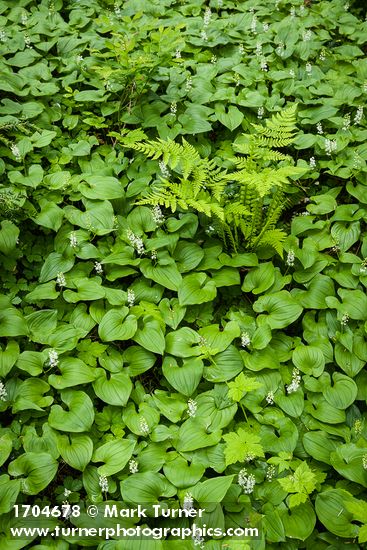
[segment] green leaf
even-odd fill
[[[352,513],[348,511],[349,503],[353,503],[354,499],[350,493],[343,489],[329,489],[318,494],[315,503],[315,509],[318,518],[328,531],[339,537],[346,538],[355,538],[358,534],[358,526],[352,523],[353,517]]]
[[[19,234],[19,229],[15,224],[7,220],[1,221],[0,238],[0,252],[6,255],[10,253],[16,248],[18,240]]]
[[[132,339],[149,351],[163,355],[166,345],[164,333],[160,322],[152,317],[148,315],[143,317],[143,326],[140,328],[139,326]]]
[[[12,511],[15,503],[17,502],[17,498],[20,491],[21,484],[19,480],[11,480],[8,475],[5,474],[0,476],[0,514],[6,514]]]
[[[19,356],[19,347],[18,343],[14,340],[9,340],[4,350],[0,344],[0,377],[4,378],[11,370],[17,360]]]
[[[240,427],[237,432],[231,432],[223,435],[226,445],[224,452],[227,466],[237,462],[244,462],[247,456],[264,457],[263,447],[260,443],[260,437]]]
[[[235,378],[234,382],[228,382],[228,395],[233,401],[238,402],[240,401],[246,392],[249,392],[262,387],[263,384],[259,382],[253,377],[252,378],[248,377],[242,372]]]
[[[58,463],[51,455],[46,453],[26,452],[10,463],[8,469],[9,474],[14,477],[22,476],[22,492],[31,495],[36,495],[46,488],[55,476],[58,468]]]
[[[222,502],[231,485],[233,481],[234,475],[230,475],[228,476],[223,476],[209,479],[205,481],[199,483],[193,487],[190,491],[193,497],[200,505],[200,507],[204,507],[205,503],[213,503]]]
[[[75,433],[80,432],[89,431],[93,423],[94,417],[94,410],[92,401],[85,392],[72,390],[64,390],[60,392],[61,399],[68,408],[68,411],[64,410],[60,405],[53,405],[48,418],[48,422],[51,427],[57,430]]]
[[[199,304],[213,300],[217,294],[215,282],[207,277],[206,273],[194,273],[184,277],[181,285],[178,291],[178,297],[180,305],[190,305]]]
[[[132,455],[136,442],[131,439],[119,439],[117,440],[109,441],[96,449],[93,454],[92,459],[93,462],[103,462],[104,466],[99,466],[98,471],[99,475],[104,476],[110,476],[122,470],[130,459]]]
[[[89,463],[91,459],[93,451],[93,442],[89,436],[81,434],[74,434],[66,435],[58,434],[57,439],[57,446],[63,460],[71,467],[80,471],[83,471]]]
[[[104,369],[97,369],[95,375],[96,379],[93,383],[93,388],[97,396],[106,403],[117,406],[125,406],[129,398],[132,388],[132,383],[129,376],[125,372],[113,373],[108,378]]]
[[[162,368],[163,374],[170,385],[179,392],[188,397],[192,395],[196,389],[202,377],[204,365],[200,358],[189,358],[183,361],[182,365],[179,366],[175,358],[166,355],[163,361]]]
[[[322,352],[318,347],[314,346],[297,346],[293,352],[292,357],[292,361],[295,366],[301,371],[307,374],[310,374],[316,377],[320,376],[324,370],[325,364],[325,360],[324,356]]]
[[[137,330],[137,320],[135,316],[129,314],[129,308],[124,306],[119,309],[111,309],[104,315],[99,325],[98,333],[102,341],[129,340],[134,336]]]
[[[261,322],[265,321],[273,329],[285,328],[297,319],[301,315],[303,308],[289,292],[285,290],[269,294],[259,298],[253,305],[253,309],[257,312],[262,312],[266,311],[268,315],[260,316]]]
[[[232,131],[236,129],[242,123],[244,116],[242,112],[234,105],[228,105],[228,110],[226,113],[223,103],[215,103],[215,112],[218,120],[227,128]]]

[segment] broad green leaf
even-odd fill
[[[293,352],[292,357],[292,361],[295,366],[302,372],[307,374],[311,374],[316,377],[320,376],[324,369],[325,363],[325,359],[323,354],[321,350],[315,346],[297,346]]]
[[[94,417],[94,410],[92,401],[85,392],[72,390],[64,390],[60,392],[61,399],[69,409],[65,410],[59,405],[53,405],[48,418],[48,422],[51,427],[57,430],[75,433],[89,431],[93,423]]]
[[[99,466],[98,473],[102,476],[110,476],[122,470],[130,459],[136,443],[133,439],[119,439],[117,440],[109,441],[96,449],[93,454],[92,459],[93,462],[103,462],[104,466]]]
[[[66,435],[58,434],[57,439],[57,446],[63,460],[71,467],[78,470],[83,471],[89,463],[91,459],[93,451],[93,442],[89,436],[81,434],[74,434]]]
[[[264,456],[262,445],[260,443],[260,438],[259,436],[241,428],[239,428],[237,432],[231,432],[222,436],[226,443],[226,446],[224,451],[226,459],[226,464],[227,466],[234,463],[245,461],[248,456],[260,457]]]
[[[107,312],[102,319],[99,325],[98,333],[102,341],[128,340],[133,337],[137,330],[137,320],[135,316],[129,314],[129,308],[124,306],[119,309],[112,309]]]
[[[93,388],[97,396],[106,403],[117,406],[125,406],[129,398],[132,388],[132,383],[129,376],[125,372],[121,372],[112,374],[107,378],[106,372],[102,369],[97,369],[95,373],[96,380],[93,383]]]
[[[178,290],[178,297],[180,305],[190,305],[199,304],[213,300],[217,295],[215,282],[207,277],[206,273],[193,273],[193,274],[185,276]]]
[[[303,310],[302,306],[297,301],[289,292],[284,290],[278,292],[260,297],[253,305],[253,309],[257,312],[261,313],[265,311],[269,314],[260,316],[260,319],[265,321],[272,329],[278,329],[287,327],[297,319],[301,314]]]
[[[22,492],[31,495],[36,495],[48,486],[55,476],[58,468],[58,463],[50,454],[44,453],[29,452],[20,455],[20,456],[9,464],[8,471],[11,476],[16,477],[22,476]]]

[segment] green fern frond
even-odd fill
[[[264,233],[258,241],[257,239],[256,246],[262,247],[269,246],[273,248],[282,258],[283,256],[283,243],[287,236],[285,232],[279,229],[272,229],[274,230],[269,230]]]

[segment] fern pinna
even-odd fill
[[[292,107],[274,115],[262,125],[253,124],[254,133],[242,136],[241,144],[236,146],[237,155],[233,157],[233,169],[228,171],[218,167],[214,161],[201,157],[196,149],[183,138],[181,144],[174,141],[160,139],[148,141],[126,142],[125,146],[134,149],[152,159],[161,159],[160,164],[163,168],[159,183],[151,187],[149,193],[138,201],[139,204],[162,205],[174,211],[192,209],[211,219],[210,224],[228,247],[236,251],[241,247],[245,249],[252,249],[260,247],[271,247],[282,255],[282,243],[286,236],[285,232],[275,227],[286,204],[285,191],[290,179],[304,173],[304,169],[295,166],[292,157],[275,149],[288,146],[293,142],[296,128],[296,107]]]

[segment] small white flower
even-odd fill
[[[170,177],[171,174],[163,160],[158,163],[161,173],[162,177],[166,178],[166,179]]]
[[[24,33],[24,41],[27,48],[32,48],[31,44],[31,40],[30,36],[26,33]]]
[[[203,347],[207,346],[208,342],[207,343],[207,339],[202,336],[199,336],[199,344],[202,348]]]
[[[28,17],[26,13],[24,11],[21,15],[21,23],[22,25],[26,25],[28,21]]]
[[[295,368],[294,367],[292,374],[292,379],[291,384],[287,385],[286,388],[287,393],[289,394],[294,392],[297,391],[300,386],[301,378],[299,374],[299,370]]]
[[[151,258],[152,260],[156,260],[157,258],[157,252],[154,248],[151,252]]]
[[[128,289],[127,294],[127,302],[129,307],[133,307],[136,298],[135,293],[133,289]]]
[[[316,166],[316,161],[314,157],[312,157],[314,156],[310,157],[309,164],[310,168],[315,168]]]
[[[268,71],[268,66],[266,61],[265,58],[262,58],[260,62],[260,66],[261,70],[265,72]]]
[[[7,42],[8,38],[6,34],[3,30],[0,30],[0,42],[4,43]]]
[[[239,43],[238,50],[241,56],[242,55],[245,53],[245,49],[243,44],[241,43],[240,45]]]
[[[354,120],[354,124],[360,124],[363,118],[363,112],[364,110],[362,106],[359,106],[355,115]]]
[[[107,477],[105,476],[100,475],[99,478],[99,485],[101,489],[101,491],[107,493],[109,490],[109,486]]]
[[[326,59],[326,52],[325,48],[322,48],[322,49],[319,55],[319,59],[322,61],[325,61]]]
[[[290,15],[293,19],[296,15],[296,12],[295,7],[292,7],[290,11]]]
[[[192,77],[188,76],[190,77],[187,77],[185,87],[185,91],[187,92],[191,90],[192,86]]]
[[[327,156],[331,156],[331,154],[337,150],[337,141],[335,140],[331,140],[327,138],[325,140],[325,151],[327,155]]]
[[[97,261],[95,261],[94,264],[94,268],[97,274],[102,275],[103,273],[103,268],[101,263]]]
[[[83,60],[84,59],[82,55],[78,55],[77,54],[76,59],[77,64],[80,64]]]
[[[244,459],[244,461],[248,463],[254,460],[255,459],[255,455],[251,453],[246,453]]]
[[[249,332],[242,332],[241,335],[241,346],[245,348],[246,347],[249,345],[250,345],[251,341],[250,337],[248,333]]]
[[[310,62],[307,62],[305,68],[306,73],[309,75],[313,74],[312,73],[312,66]]]
[[[274,393],[273,391],[269,391],[266,396],[266,402],[270,405],[274,404]]]
[[[294,266],[295,256],[294,250],[290,249],[287,255],[286,264],[289,266]]]
[[[250,494],[253,492],[255,484],[256,484],[255,477],[253,474],[248,474],[246,469],[244,468],[239,472],[238,477],[238,483],[243,490],[244,494]]]
[[[49,360],[48,361],[50,367],[56,367],[59,363],[59,358],[58,353],[54,350],[50,350],[48,353]]]
[[[1,380],[0,382],[0,400],[2,401],[6,401],[8,397],[7,391],[5,386]]]
[[[295,71],[292,69],[289,70],[289,74],[293,79],[295,76]]]
[[[200,549],[204,549],[205,547],[205,542],[203,537],[198,534],[194,534],[192,537],[192,538],[194,545],[195,546],[199,546]]]
[[[275,51],[276,51],[277,55],[282,56],[284,55],[285,47],[284,43],[282,42],[280,42],[277,47]]]
[[[251,21],[250,29],[253,34],[257,34],[257,16],[254,14]]]
[[[117,18],[121,18],[122,16],[122,12],[120,8],[120,7],[117,2],[115,2],[114,7],[114,11],[115,15]]]
[[[316,125],[317,133],[321,135],[323,134],[323,129],[321,121],[320,123],[319,121]]]
[[[140,417],[139,426],[139,427],[141,431],[144,435],[148,435],[150,430],[149,429],[148,423],[144,417]]]
[[[17,144],[12,144],[10,148],[11,151],[15,158],[17,162],[19,162],[23,159],[22,158],[19,148]]]
[[[130,230],[127,231],[127,236],[131,244],[136,250],[139,255],[143,255],[145,251],[144,244],[141,238],[137,236]]]
[[[342,326],[346,326],[348,324],[350,317],[348,313],[344,313],[342,316],[341,321],[340,321]]]
[[[76,248],[78,244],[77,238],[75,232],[71,232],[69,237],[70,245],[72,248]]]
[[[360,435],[362,432],[362,427],[363,429],[362,423],[360,419],[356,419],[353,425],[353,429],[356,435]]]
[[[343,131],[347,131],[349,129],[351,122],[351,118],[349,113],[345,115],[344,114],[343,120],[343,124],[342,129]]]
[[[266,471],[266,480],[270,482],[273,478],[276,472],[276,469],[274,465],[269,465]]]
[[[211,63],[214,64],[217,62],[217,57],[216,55],[212,55],[211,59]]]
[[[131,474],[133,474],[138,473],[139,469],[138,466],[138,462],[136,460],[132,459],[129,462],[129,470]]]
[[[259,107],[257,113],[257,117],[258,119],[262,119],[264,114],[264,107],[260,106],[262,107]]]
[[[302,36],[303,40],[303,41],[307,42],[305,41],[310,41],[311,39],[312,34],[311,30],[307,29],[309,30],[304,31]]]
[[[64,493],[63,493],[65,498],[66,498],[73,492],[69,490],[70,489],[64,488]]]
[[[269,24],[267,23],[263,23],[263,31],[266,32],[269,30]]]
[[[257,42],[256,47],[256,56],[261,57],[263,53],[262,46],[261,42]]]
[[[211,19],[212,13],[210,8],[208,7],[207,7],[204,13],[203,22],[203,26],[206,27],[209,25]]]
[[[175,54],[175,58],[180,59],[181,57],[181,51],[178,49],[176,49]]]
[[[205,30],[202,30],[200,35],[202,39],[202,40],[207,41],[208,39],[208,38],[207,34]]]
[[[344,5],[344,10],[347,11],[348,11],[350,6],[349,2],[346,2]]]
[[[185,510],[190,510],[194,508],[193,504],[194,500],[191,493],[187,492],[184,497],[183,506],[181,507]]]
[[[66,286],[66,280],[64,274],[62,272],[58,272],[60,273],[57,273],[56,282],[60,287],[62,287]]]
[[[173,101],[170,105],[170,110],[171,114],[176,115],[177,111],[177,105],[176,101]]]
[[[305,6],[303,3],[300,7],[300,15],[303,16],[306,10]]]
[[[188,406],[187,411],[188,415],[191,417],[195,417],[197,410],[197,403],[193,399],[189,399],[187,403]]]
[[[362,262],[360,266],[360,274],[362,275],[366,275],[367,273],[367,258],[365,258]]]
[[[362,465],[365,470],[367,470],[367,453],[365,453],[362,458]]]

